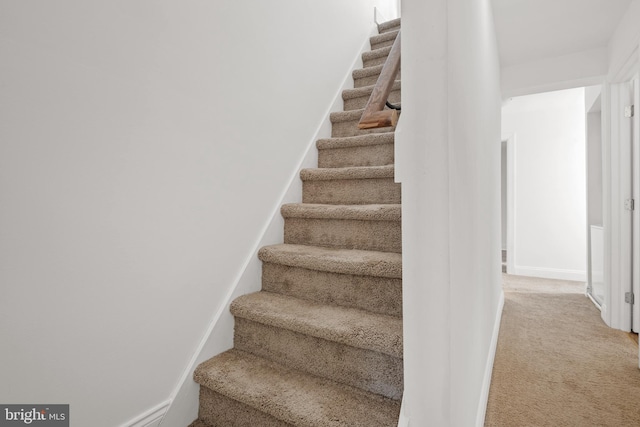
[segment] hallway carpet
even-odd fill
[[[565,282],[555,283],[560,286],[554,289],[554,281],[505,275],[505,302],[494,366],[485,425],[494,427],[533,426],[640,426],[640,371],[638,367],[638,346],[627,333],[608,328],[600,318],[600,312],[583,293],[578,293],[584,284]]]

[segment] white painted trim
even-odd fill
[[[524,276],[563,280],[586,282],[586,271],[584,270],[561,269],[523,266],[516,266],[514,274]]]
[[[599,310],[602,310],[602,307],[600,303],[593,297],[591,293],[587,292],[585,292],[585,294]]]
[[[602,124],[602,185],[603,221],[602,223],[604,231],[603,240],[604,266],[603,264],[604,274],[605,296],[601,306],[601,317],[606,324],[611,327],[611,313],[608,308],[610,288],[612,283],[612,261],[613,257],[612,250],[612,228],[614,224],[611,207],[612,201],[612,172],[611,167],[612,163],[611,159],[613,151],[612,146],[612,130],[610,108],[611,110],[611,85],[607,83],[602,85],[601,100]]]
[[[624,210],[624,200],[631,197],[631,175],[630,126],[625,126],[625,120],[622,106],[629,101],[628,83],[608,84],[609,104],[609,153],[607,174],[602,175],[606,178],[609,191],[607,211],[609,212],[609,226],[604,223],[605,237],[605,252],[609,258],[609,269],[605,266],[605,280],[608,279],[604,306],[608,307],[605,320],[608,326],[629,332],[631,325],[631,313],[630,308],[624,301],[625,292],[631,291],[631,275],[632,271],[631,254],[631,212]]]
[[[131,420],[121,425],[121,427],[157,427],[161,422],[171,403],[171,399],[164,402],[148,410]]]
[[[507,154],[507,274],[514,274],[516,257],[515,248],[516,236],[515,232],[516,228],[515,188],[516,172],[516,164],[515,159],[516,149],[516,134],[514,133],[506,138]]]
[[[483,427],[485,424],[485,420],[493,369],[501,323],[501,320],[505,301],[504,296],[504,292],[501,290],[496,313],[491,341],[485,369],[478,409],[477,412],[476,427]]]
[[[249,254],[224,299],[224,303],[212,318],[203,337],[194,352],[171,396],[171,404],[160,424],[164,426],[166,420],[168,427],[179,424],[187,425],[197,418],[197,408],[198,386],[192,379],[193,372],[200,363],[233,346],[233,319],[229,311],[230,304],[237,296],[260,290],[261,284],[261,262],[256,255],[261,247],[282,242],[284,222],[280,214],[280,209],[283,204],[301,202],[302,186],[299,175],[301,169],[317,167],[317,151],[314,146],[318,139],[331,137],[331,128],[330,113],[343,110],[342,90],[353,88],[352,71],[363,66],[361,54],[369,50],[369,36],[377,33],[377,26],[372,26],[371,31],[361,46],[335,94],[333,101],[326,111],[315,132],[307,144],[307,148],[292,173],[288,182],[273,208],[270,216],[262,228]],[[196,405],[192,405],[195,399]]]
[[[640,202],[640,112],[635,112],[633,117],[632,144],[633,161],[632,196],[636,204]],[[632,276],[632,291],[636,298],[640,298],[640,206],[633,211],[633,232],[632,267],[633,271]],[[632,104],[636,110],[640,109],[640,75],[636,74],[632,80],[633,84]],[[635,333],[640,331],[640,301],[634,303],[633,308],[632,323],[633,321],[632,329]]]
[[[410,421],[405,412],[404,397],[403,397],[401,405],[400,414],[398,423],[398,427],[409,427]]]
[[[618,67],[617,71],[610,73],[609,81],[619,83],[628,81],[632,79],[638,70],[638,64],[640,60],[640,47],[636,44],[634,48],[629,52],[629,55],[625,61]]]
[[[380,25],[382,23],[386,22],[387,20],[384,16],[378,9],[378,8],[374,6],[374,22],[376,25]]]

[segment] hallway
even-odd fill
[[[533,278],[503,274],[503,287],[505,294],[505,302],[495,359],[485,425],[493,427],[524,426],[640,426],[640,406],[636,397],[640,395],[640,371],[638,367],[638,344],[628,333],[608,328],[601,319],[599,311],[584,294],[584,283]]]

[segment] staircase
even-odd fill
[[[397,426],[403,389],[401,225],[400,186],[394,182],[394,128],[359,130],[357,125],[399,29],[400,20],[379,25],[380,34],[370,39],[372,50],[363,54],[364,68],[353,71],[354,89],[343,91],[344,111],[331,114],[332,138],[317,141],[318,168],[302,170],[303,203],[282,205],[281,212],[285,220],[283,244],[262,247],[258,255],[263,264],[262,291],[237,298],[230,306],[235,319],[234,348],[200,364],[193,376],[200,385],[199,417],[189,427],[256,426],[331,426],[356,427]],[[396,80],[389,101],[396,104],[400,101],[400,82]]]

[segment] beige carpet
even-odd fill
[[[561,282],[505,275],[505,302],[486,416],[485,426],[640,426],[640,371],[638,367],[638,347],[629,334],[608,328],[601,319],[599,311],[584,294],[584,283]]]

